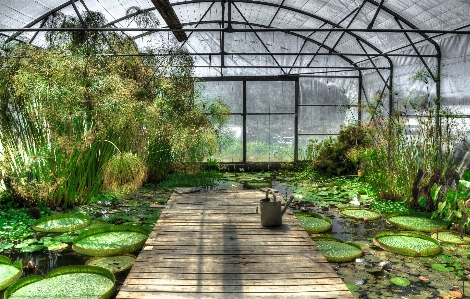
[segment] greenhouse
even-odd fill
[[[470,279],[470,219],[470,138],[469,134],[470,102],[470,0],[397,0],[134,0],[0,0],[0,298],[39,298],[42,289],[51,290],[48,298],[466,298],[465,284]]]

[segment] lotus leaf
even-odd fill
[[[327,231],[331,229],[332,225],[331,221],[332,220],[328,221],[329,219],[328,218],[320,219],[316,217],[308,216],[299,216],[297,218],[299,222],[304,228],[308,233],[317,233]]]
[[[85,227],[90,224],[90,219],[87,215],[65,214],[57,214],[52,216],[44,217],[39,219],[33,224],[32,228],[37,231],[46,232],[65,232],[77,230]]]
[[[0,290],[4,289],[17,280],[22,276],[23,272],[21,263],[17,261],[13,263],[12,263],[10,259],[4,256],[0,256]]]
[[[459,245],[465,245],[470,244],[470,237],[466,235],[463,236],[463,238],[460,238],[460,234],[458,232],[450,231],[440,231],[436,234],[437,233],[432,233],[431,236],[441,242],[449,243]]]
[[[379,219],[381,218],[381,214],[380,212],[368,209],[352,208],[348,208],[341,210],[340,214],[346,217],[362,220],[366,219],[370,220],[374,220]]]
[[[439,219],[431,219],[429,215],[425,214],[421,214],[411,215],[413,214],[405,215],[407,214],[402,215],[397,213],[393,213],[390,215],[388,215],[388,221],[394,225],[401,228],[410,230],[414,230],[426,232],[433,232],[437,230],[443,230],[447,229],[449,223],[443,220]]]
[[[382,232],[375,235],[374,242],[377,245],[388,251],[398,254],[410,256],[429,256],[437,254],[441,251],[439,244],[439,242],[434,239],[424,235],[416,233],[408,232],[401,232],[397,233],[391,232]]]
[[[359,290],[360,289],[357,285],[353,284],[346,284],[346,285],[351,292],[355,292]]]
[[[124,254],[140,249],[144,245],[150,231],[142,227],[130,225],[108,225],[87,230],[81,233],[76,239],[72,248],[77,252],[85,255],[100,256],[108,256]]]
[[[329,262],[345,262],[350,261],[358,257],[362,256],[363,253],[359,246],[353,243],[345,243],[339,242],[335,240],[316,240],[315,243],[321,252]]]
[[[30,276],[22,279],[9,287],[5,293],[5,299],[25,298],[46,299],[65,299],[69,298],[92,299],[104,299],[108,298],[113,294],[115,281],[114,275],[108,270],[99,267],[87,266],[68,266],[55,269],[49,272],[44,280],[41,276]]]
[[[391,282],[395,284],[396,285],[400,286],[405,287],[409,285],[410,285],[410,281],[408,279],[401,277],[393,277],[392,279],[391,277]]]
[[[136,257],[132,255],[124,255],[120,256],[106,257],[101,257],[93,258],[87,261],[85,265],[96,266],[101,267],[109,270],[113,273],[117,273],[125,271],[131,268],[135,261]]]

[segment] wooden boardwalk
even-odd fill
[[[291,213],[283,215],[283,226],[275,228],[265,228],[261,226],[258,211],[259,200],[265,197],[265,192],[240,190],[232,192],[228,191],[213,191],[182,195],[173,194],[169,201],[117,296],[118,299],[130,298],[139,299],[162,298],[214,299],[257,298],[354,298],[346,286],[318,250],[309,236]]]

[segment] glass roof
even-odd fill
[[[145,52],[169,43],[183,47],[195,57],[198,74],[202,76],[237,75],[288,75],[311,72],[316,69],[332,70],[346,74],[359,68],[388,68],[392,62],[385,54],[397,55],[401,53],[422,55],[415,47],[432,46],[433,50],[427,55],[439,55],[439,40],[457,30],[467,30],[470,25],[470,0],[462,0],[273,0],[264,1],[248,0],[211,0],[133,0],[0,0],[0,42],[26,42],[41,46],[45,45],[45,28],[50,25],[51,14],[57,12],[76,18],[88,11],[101,12],[107,22],[106,28],[117,28],[125,30],[126,34],[134,38],[140,51]],[[178,28],[168,22],[162,12],[178,23],[185,29],[187,40],[177,41],[171,29]],[[141,22],[143,14],[154,22]]]

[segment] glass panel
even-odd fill
[[[247,113],[294,113],[295,87],[295,82],[291,81],[258,81],[254,82],[247,82]]]
[[[280,162],[293,161],[294,155],[294,144],[295,140],[294,133],[294,115],[247,115],[247,162]]]
[[[243,83],[238,81],[209,81],[207,82],[200,82],[196,83],[196,88],[201,94],[203,99],[202,100],[207,102],[216,99],[222,99],[224,103],[230,107],[232,113],[243,113]]]
[[[243,162],[243,117],[239,115],[231,115],[228,123],[219,133],[219,140],[220,151],[211,156],[209,159],[214,160],[221,162]]]
[[[309,149],[310,144],[310,148],[321,141],[331,137],[335,138],[336,135],[301,135],[299,136],[298,137],[298,158],[300,161],[305,160],[310,160],[312,159],[311,152]]]

